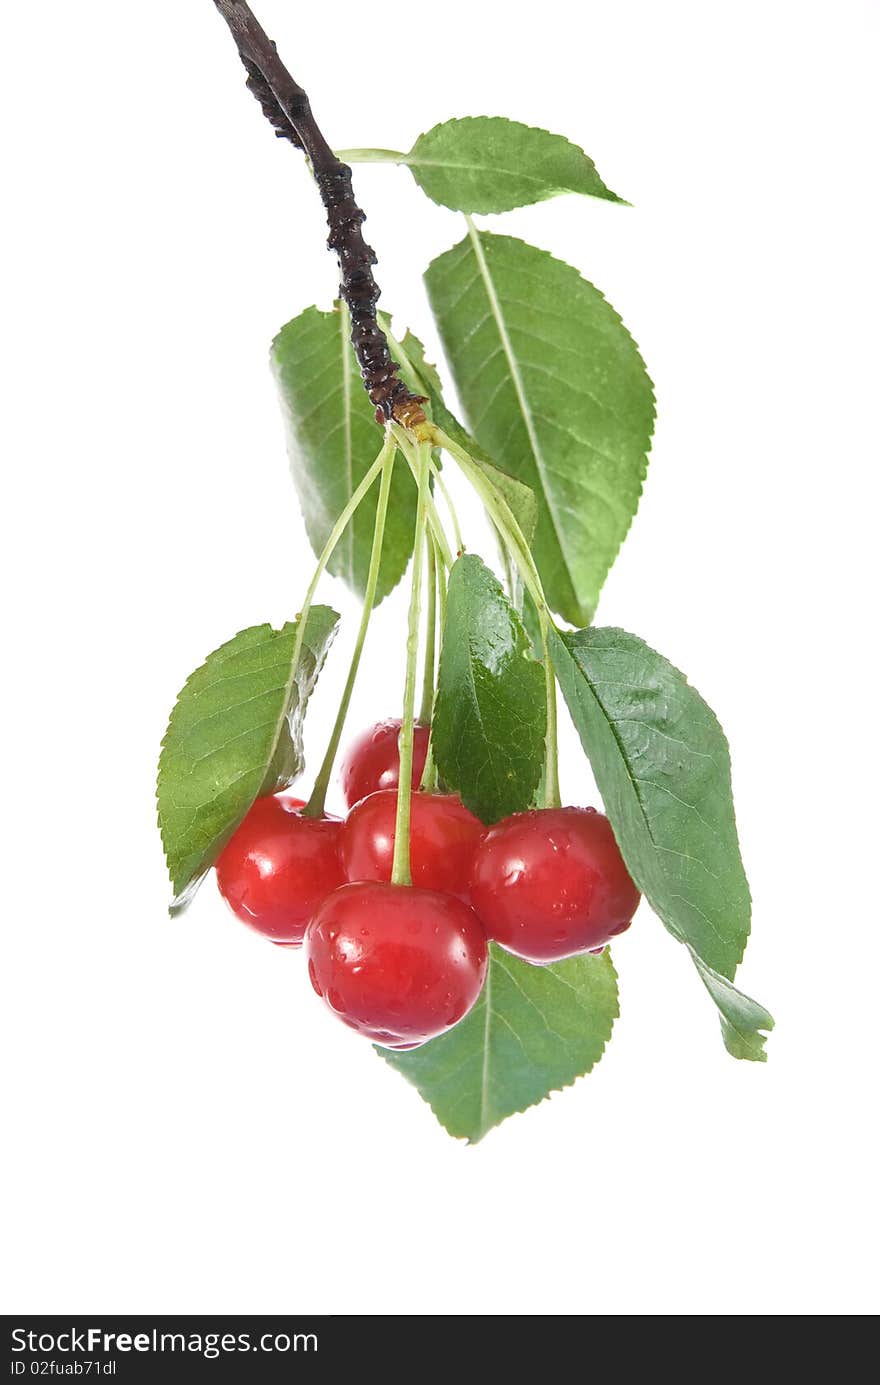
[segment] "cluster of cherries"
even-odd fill
[[[399,773],[397,720],[368,729],[350,749],[343,764],[342,785],[349,812],[346,818],[304,816],[302,800],[283,794],[257,800],[215,863],[219,890],[236,915],[278,945],[305,946],[312,985],[338,1018],[376,1043],[394,1049],[412,1049],[454,1026],[475,1004],[486,977],[488,938],[529,963],[546,964],[587,951],[600,953],[609,939],[629,927],[640,897],[620,854],[607,818],[592,808],[539,809],[515,814],[487,829],[454,795],[419,791],[411,795],[410,854],[412,886],[391,885]],[[420,783],[428,748],[428,729],[415,727],[413,789]]]

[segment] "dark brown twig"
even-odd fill
[[[391,357],[386,337],[377,321],[376,305],[380,292],[371,269],[377,258],[362,236],[361,225],[366,217],[353,198],[351,169],[336,158],[314,119],[307,95],[283,65],[274,46],[244,0],[215,0],[215,5],[231,30],[247,75],[247,83],[277,135],[290,141],[307,155],[326,211],[329,229],[328,246],[336,252],[340,268],[340,292],[351,314],[351,340],[369,399],[376,407],[377,422],[393,419],[410,428],[424,422],[423,397],[412,394],[398,375],[398,364]]]

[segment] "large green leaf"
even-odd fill
[[[487,824],[530,806],[543,770],[546,727],[545,671],[530,656],[530,642],[520,619],[495,578],[477,555],[465,555],[451,569],[431,741],[437,765],[444,783],[457,790],[466,806]]]
[[[672,935],[689,946],[706,987],[722,1011],[726,1046],[738,1057],[759,1057],[761,1042],[755,1031],[769,1026],[767,1012],[729,985],[744,951],[750,928],[750,896],[737,842],[727,742],[715,715],[678,670],[641,640],[621,630],[596,628],[568,633],[551,632],[551,649],[558,678],[630,873]],[[742,1030],[734,1043],[730,1029]]]
[[[185,907],[199,883],[256,798],[289,785],[303,770],[302,725],[305,709],[337,627],[338,615],[324,605],[311,608],[297,665],[292,664],[298,621],[276,630],[267,624],[248,628],[214,651],[186,682],[173,709],[161,750],[157,789],[159,824],[175,897],[173,910]]]
[[[466,239],[431,263],[426,275],[428,293],[472,433],[499,465],[530,486],[540,501],[533,551],[551,607],[574,624],[591,621],[602,585],[637,508],[645,474],[654,414],[653,390],[637,348],[614,309],[576,270],[518,239],[488,234],[472,226]]]
[[[391,161],[408,167],[417,183],[434,202],[463,212],[498,213],[545,200],[561,193],[579,193],[614,202],[622,202],[601,180],[591,159],[580,148],[562,136],[503,117],[479,116],[448,120],[421,134],[408,154],[382,150],[345,151],[350,158],[365,161]]]
[[[344,305],[337,304],[331,313],[312,307],[284,326],[272,344],[271,358],[282,400],[292,472],[311,546],[319,554],[338,516],[375,459],[383,438],[365,393],[349,339],[349,315]],[[392,485],[377,592],[377,601],[389,593],[405,572],[412,550],[416,492],[408,469],[398,460]],[[330,560],[329,570],[343,579],[352,590],[363,598],[370,557],[378,494],[376,487],[362,503]]]
[[[532,966],[517,959],[493,944],[487,981],[475,1009],[450,1032],[409,1053],[375,1050],[414,1085],[450,1134],[476,1142],[507,1117],[528,1108],[591,1070],[601,1057],[618,1013],[616,975],[608,953],[598,957],[586,955],[545,967]]]

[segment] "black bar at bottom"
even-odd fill
[[[367,1361],[383,1362],[396,1356],[393,1339],[387,1339],[383,1353],[381,1325],[357,1318],[305,1316],[187,1316],[95,1315],[4,1315],[5,1361],[0,1361],[0,1381],[66,1380],[98,1385],[102,1382],[155,1382],[165,1375],[193,1382],[236,1379],[264,1381],[318,1378],[319,1366],[362,1365]]]

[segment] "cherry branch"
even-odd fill
[[[306,153],[325,209],[329,228],[328,246],[336,253],[340,269],[340,294],[350,309],[352,343],[368,396],[376,408],[376,420],[381,423],[394,419],[408,429],[424,424],[423,397],[413,394],[399,377],[397,364],[390,355],[387,339],[377,321],[376,306],[380,292],[371,268],[377,261],[374,251],[366,244],[361,229],[365,216],[353,197],[351,169],[337,158],[316,123],[308,97],[281,62],[276,49],[245,0],[213,0],[234,39],[247,75],[247,84],[279,138],[285,138]]]

